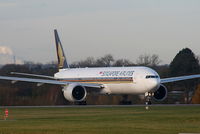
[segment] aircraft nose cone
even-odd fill
[[[149,84],[151,84],[149,86],[151,91],[156,91],[160,86],[160,79],[151,79]]]

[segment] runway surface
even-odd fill
[[[0,106],[0,108],[67,108],[78,107],[82,107],[86,108],[89,107],[87,108],[94,107],[144,107],[148,105],[57,105],[55,106]],[[162,106],[200,106],[200,104],[154,104],[150,105],[147,106],[151,107],[158,106],[164,107]]]

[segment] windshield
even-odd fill
[[[148,75],[147,74],[146,79],[153,78],[159,78],[159,76],[157,75]]]

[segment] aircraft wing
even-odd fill
[[[177,77],[165,78],[161,79],[161,83],[167,83],[172,82],[185,80],[190,79],[200,78],[200,74],[196,75],[192,75],[184,76]]]
[[[70,82],[64,81],[54,80],[40,79],[24,78],[16,77],[0,76],[0,80],[9,80],[15,82],[20,81],[29,82],[43,84],[47,84],[62,85],[67,85],[69,84],[76,83],[80,85],[86,87],[97,88],[101,88],[105,87],[101,84],[90,83],[86,83]]]
[[[13,72],[9,73],[12,74],[25,76],[29,76],[43,78],[54,79],[55,81],[56,78],[51,76],[43,75],[31,74],[27,73]]]

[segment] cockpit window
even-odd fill
[[[159,78],[159,76],[157,75],[148,75],[147,74],[146,79],[153,78]]]

